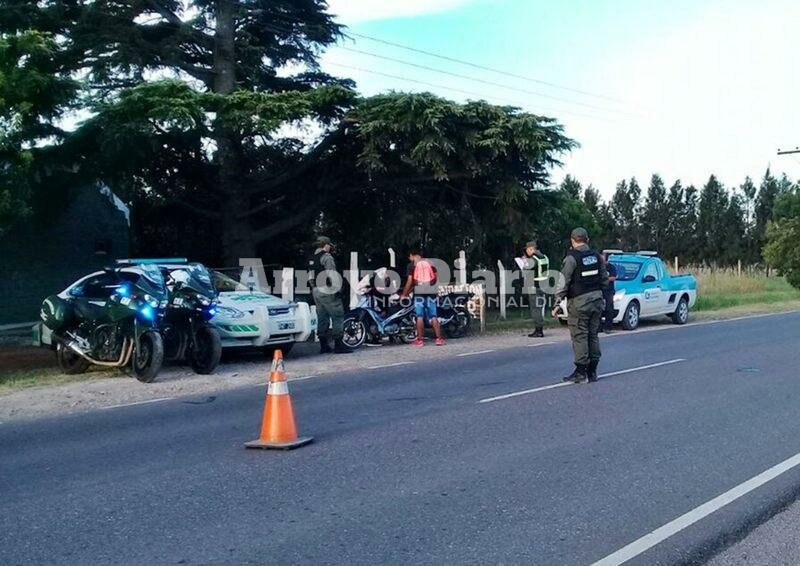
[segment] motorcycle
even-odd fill
[[[46,298],[39,313],[44,325],[52,331],[58,365],[63,372],[69,374],[83,373],[92,365],[119,368],[129,367],[129,371],[141,382],[153,382],[162,365],[164,353],[163,341],[158,329],[159,321],[167,304],[167,292],[161,271],[155,265],[137,265],[110,268],[82,279],[62,293]]]
[[[367,342],[378,343],[387,335],[392,342],[411,343],[416,337],[416,317],[414,312],[413,299],[398,300],[396,296],[386,296],[375,285],[376,279],[384,282],[384,290],[389,283],[386,277],[386,268],[380,268],[360,281],[355,290],[359,297],[358,305],[345,315],[343,325],[343,343],[354,350]],[[451,293],[437,298],[437,317],[446,336],[450,338],[462,337],[469,331],[471,319],[467,306],[471,293]],[[430,322],[426,320],[426,326],[430,326]]]
[[[345,314],[343,325],[343,334],[342,341],[348,348],[355,349],[361,346],[366,342],[378,343],[384,337],[389,337],[391,342],[411,343],[416,337],[416,328],[413,304],[406,304],[390,303],[370,294],[361,296],[356,307]]]
[[[222,348],[219,331],[208,323],[217,312],[216,300],[218,294],[212,283],[211,277],[208,271],[202,264],[194,263],[175,265],[161,265],[168,291],[168,303],[161,327],[164,340],[166,359],[172,361],[188,360],[191,367],[198,374],[212,374],[220,362]]]
[[[469,332],[472,318],[467,306],[468,301],[472,297],[472,293],[451,293],[444,295],[440,295],[437,299],[437,317],[443,332],[448,338],[459,338],[464,336]],[[426,327],[431,324],[426,320]]]

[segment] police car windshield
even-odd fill
[[[642,263],[634,262],[624,262],[612,261],[612,262],[616,269],[617,273],[617,281],[630,281],[636,278],[641,268]]]

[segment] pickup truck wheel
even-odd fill
[[[671,316],[672,321],[676,324],[680,325],[685,324],[688,320],[688,314],[689,310],[688,301],[684,296],[679,302],[674,313]]]
[[[640,310],[639,303],[634,300],[629,303],[625,311],[622,321],[622,325],[625,330],[633,330],[638,327],[640,315]]]

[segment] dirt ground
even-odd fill
[[[202,395],[228,389],[265,384],[271,363],[261,352],[226,352],[222,363],[215,374],[207,376],[196,375],[189,368],[175,365],[165,367],[153,384],[143,384],[121,372],[93,371],[83,380],[53,385],[28,387],[19,389],[7,388],[0,397],[0,423],[18,419],[38,418],[181,396]],[[486,351],[521,346],[532,346],[531,356],[535,356],[535,346],[569,340],[567,328],[550,328],[543,339],[527,338],[525,331],[519,330],[480,335],[449,341],[446,346],[436,347],[429,340],[422,349],[404,345],[388,345],[363,348],[351,355],[318,355],[318,345],[312,343],[298,344],[284,362],[289,380],[308,379],[353,370],[374,370],[378,375],[380,368],[405,362],[468,355],[478,355]],[[53,353],[49,350],[5,343],[0,345],[0,374],[11,369],[56,373]],[[776,311],[775,304],[764,308],[753,307],[730,309],[713,313],[693,313],[690,324],[704,324],[716,320],[763,314]],[[644,321],[637,332],[666,330],[680,328],[663,319]],[[799,310],[800,305],[792,305],[782,311]],[[627,332],[618,330],[611,337],[624,336]],[[565,360],[565,369],[571,361]]]

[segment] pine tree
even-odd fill
[[[778,181],[771,173],[769,167],[763,177],[755,200],[754,217],[755,230],[753,239],[756,249],[761,250],[765,242],[767,225],[772,218],[773,208],[776,200],[780,193],[780,187]]]
[[[559,188],[566,194],[571,198],[576,200],[580,200],[583,189],[581,183],[570,175],[568,174],[564,179],[561,184]]]
[[[666,237],[669,221],[666,189],[660,175],[653,174],[641,215],[641,245],[647,249],[656,250],[662,250]]]
[[[639,246],[639,200],[641,191],[635,178],[632,178],[629,183],[624,180],[618,184],[610,203],[610,214],[614,224],[613,233],[617,245],[626,250],[636,250]]]
[[[729,205],[729,198],[725,189],[715,176],[711,175],[708,181],[702,190],[699,199],[697,229],[700,258],[704,263],[714,265],[725,262],[728,258],[724,255],[728,247],[728,231],[726,225],[726,215]]]

